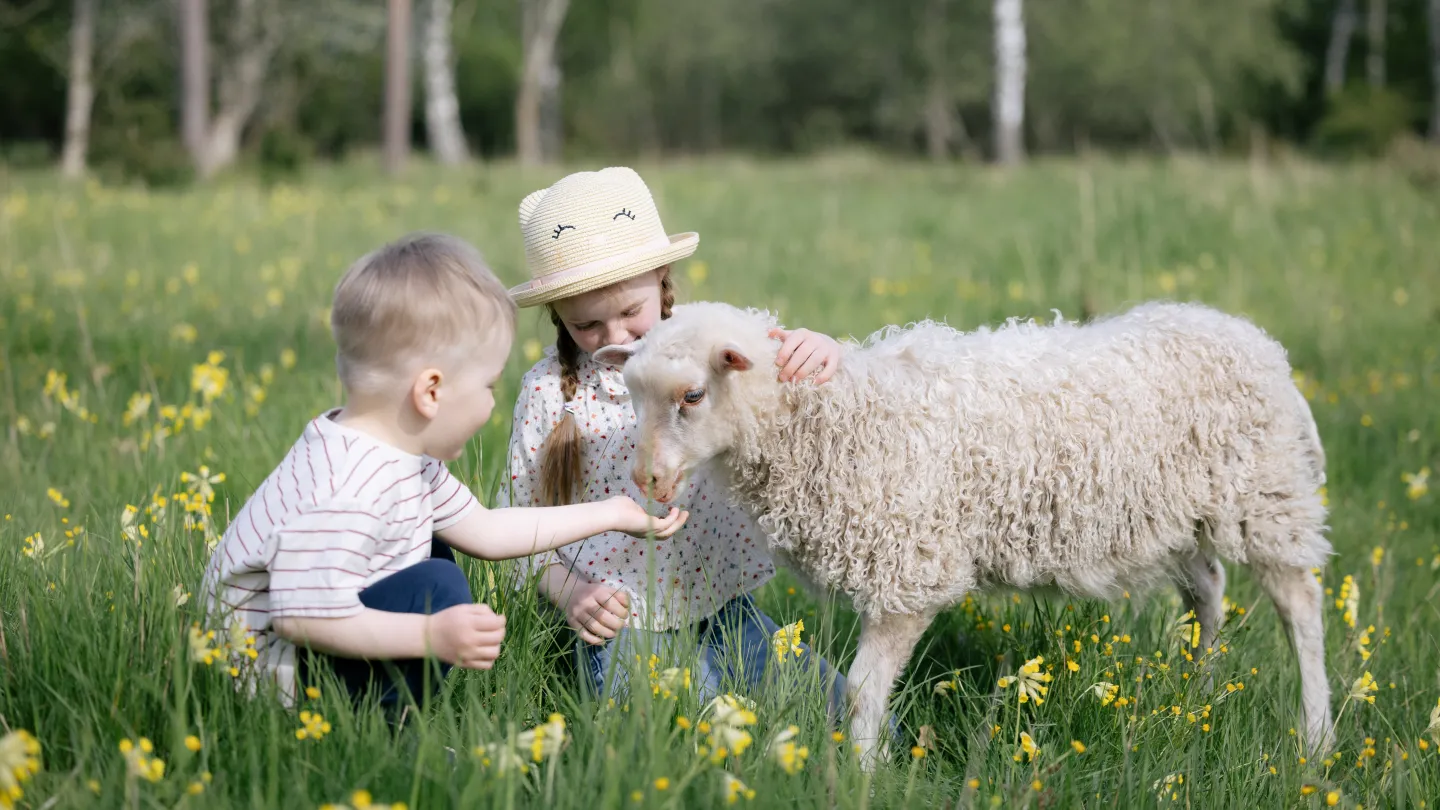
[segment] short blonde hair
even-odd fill
[[[473,357],[500,337],[513,338],[517,307],[476,248],[463,240],[446,234],[412,233],[383,246],[359,259],[348,269],[336,287],[331,314],[331,327],[337,346],[336,364],[340,379],[348,392],[370,391],[390,381],[410,363]]]

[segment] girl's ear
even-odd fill
[[[617,367],[623,367],[628,359],[638,351],[643,341],[638,341],[625,345],[615,345],[602,347],[591,356],[596,362]]]

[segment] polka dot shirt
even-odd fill
[[[612,531],[527,559],[527,568],[532,574],[555,562],[588,580],[628,591],[633,625],[654,630],[676,629],[700,621],[730,600],[762,585],[775,573],[760,528],[745,512],[730,502],[716,476],[697,470],[684,481],[673,503],[691,512],[685,527],[668,541],[651,541]],[[581,500],[592,502],[624,494],[644,505],[646,499],[630,479],[630,465],[636,454],[636,419],[620,369],[597,363],[582,353],[575,397],[563,402],[560,366],[553,347],[523,378],[514,411],[508,470],[498,499],[501,505],[530,506],[539,504],[541,461],[546,440],[567,411],[574,414],[583,435]]]

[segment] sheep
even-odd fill
[[[999,328],[964,333],[932,321],[882,329],[844,353],[837,375],[825,385],[778,383],[773,364],[779,343],[766,334],[777,323],[769,313],[708,302],[681,306],[637,343],[600,349],[597,361],[622,367],[641,430],[632,478],[662,503],[674,497],[679,477],[713,460],[739,504],[757,517],[776,559],[815,587],[845,594],[861,615],[861,638],[848,678],[852,732],[869,768],[884,751],[879,734],[893,684],[934,616],[976,591],[1050,588],[1083,598],[1106,599],[1173,581],[1201,625],[1201,647],[1212,646],[1224,615],[1225,560],[1248,565],[1278,609],[1299,662],[1305,741],[1312,752],[1329,750],[1331,723],[1319,584],[1311,571],[1331,554],[1322,499],[1325,457],[1309,407],[1295,386],[1284,348],[1254,324],[1203,306],[1160,302],[1083,325],[1058,318],[1050,325],[1012,319]]]

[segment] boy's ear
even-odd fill
[[[738,371],[742,372],[750,369],[754,365],[746,354],[734,343],[727,343],[715,349],[712,358],[712,366],[717,372]]]
[[[414,378],[410,392],[411,401],[417,412],[427,419],[433,419],[438,412],[438,404],[440,388],[444,380],[443,373],[437,368],[425,368]]]
[[[623,345],[613,345],[600,348],[594,353],[593,358],[596,362],[617,367],[623,367],[628,359],[638,351],[641,345],[641,340],[634,343]]]

